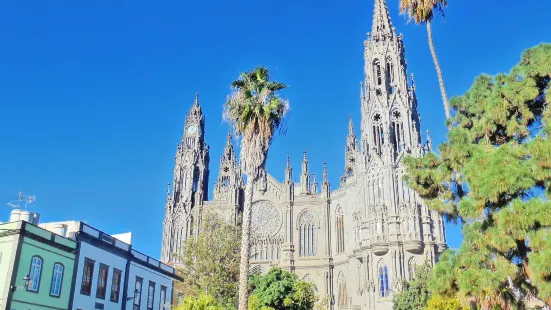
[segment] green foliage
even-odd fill
[[[428,304],[426,308],[426,310],[469,310],[470,308],[461,304],[461,302],[456,298],[451,298],[443,297],[439,295],[434,295],[428,300]]]
[[[426,264],[417,269],[415,277],[410,281],[404,281],[402,284],[402,290],[393,296],[393,310],[421,310],[425,308],[430,297],[430,292],[428,288],[428,280],[431,274],[431,268]]]
[[[509,72],[494,76],[480,75],[469,91],[463,95],[452,99],[450,103],[455,111],[447,141],[439,147],[440,155],[432,153],[420,158],[408,158],[405,162],[408,173],[406,180],[425,200],[431,209],[444,213],[449,218],[461,218],[465,223],[463,228],[464,240],[459,250],[445,252],[435,267],[429,285],[430,290],[443,296],[456,296],[460,298],[471,298],[484,307],[491,308],[497,306],[506,309],[522,305],[523,300],[515,297],[515,290],[526,296],[534,294],[541,299],[551,298],[551,174],[551,94],[549,90],[551,75],[551,44],[543,44],[524,51],[520,63]]]
[[[215,298],[210,295],[203,295],[203,294],[198,297],[194,297],[190,296],[184,298],[183,302],[174,309],[178,310],[224,310],[227,309],[217,304]]]
[[[407,14],[409,19],[414,21],[417,24],[429,22],[434,18],[434,11],[444,15],[444,10],[447,6],[447,0],[400,0],[400,8],[401,14]]]
[[[249,282],[252,294],[249,300],[249,310],[256,310],[261,309],[266,310],[270,309],[279,310],[312,310],[317,300],[314,290],[313,285],[308,282],[297,279],[296,274],[288,272],[274,266],[267,274],[261,275],[253,275]]]
[[[270,81],[270,76],[267,68],[261,66],[241,74],[239,79],[232,83],[233,90],[224,107],[224,118],[233,128],[237,137],[242,137],[240,155],[244,173],[255,180],[258,176],[260,169],[264,167],[269,147],[273,139],[275,131],[279,128],[289,107],[288,101],[279,96],[276,92],[286,88],[285,84],[278,82]]]
[[[186,240],[183,246],[183,254],[181,258],[183,266],[179,271],[185,280],[179,285],[185,297],[186,296],[198,297],[207,294],[215,300],[218,304],[235,306],[237,301],[237,286],[239,274],[240,246],[240,227],[225,222],[217,215],[206,211],[201,218],[201,232],[197,237]]]

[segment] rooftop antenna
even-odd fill
[[[22,192],[19,192],[18,198],[17,200],[13,200],[7,203],[9,206],[15,209],[26,209],[28,205],[36,201],[36,196],[26,195]]]

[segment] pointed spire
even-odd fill
[[[170,182],[167,183],[167,187],[166,196],[169,197],[170,195],[170,186],[171,186]]]
[[[291,166],[290,155],[287,155],[287,164],[286,168],[289,169],[291,169]]]
[[[427,141],[426,143],[428,151],[432,151],[432,143],[430,135],[430,131],[428,130],[426,130],[426,137],[427,135],[426,141]]]
[[[226,145],[226,146],[231,145],[232,145],[232,137],[231,130],[228,130]]]
[[[292,181],[292,169],[290,159],[290,155],[287,155],[287,160],[285,172],[285,180],[287,183],[291,183]]]
[[[323,182],[326,183],[328,182],[328,175],[326,161],[324,161],[323,166],[324,166],[323,169]]]
[[[198,107],[199,105],[199,96],[198,92],[195,93],[194,106]]]
[[[348,127],[349,133],[350,136],[354,135],[354,127],[351,113],[349,116],[349,123]]]
[[[374,7],[374,12],[372,30],[372,35],[376,40],[380,39],[384,39],[386,37],[395,35],[395,30],[392,25],[389,14],[386,2],[385,0],[375,0]]]
[[[414,92],[415,90],[415,84],[414,75],[415,74],[411,73],[411,88]]]

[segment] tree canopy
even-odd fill
[[[551,44],[543,44],[524,51],[520,62],[507,73],[498,74],[494,76],[480,75],[466,93],[451,100],[450,104],[455,113],[450,121],[452,127],[448,134],[448,141],[439,146],[439,155],[430,153],[421,158],[406,158],[409,185],[423,197],[431,209],[444,213],[449,218],[461,218],[465,223],[463,227],[464,241],[459,249],[446,251],[435,266],[430,289],[444,296],[456,296],[469,298],[486,308],[499,307],[506,309],[523,306],[532,295],[545,300],[551,298],[551,170],[551,94],[549,90],[551,75]]]
[[[430,292],[428,286],[428,280],[431,274],[431,270],[428,264],[424,264],[417,269],[415,276],[411,281],[404,281],[402,284],[402,290],[393,297],[393,310],[424,310],[430,297]]]
[[[313,285],[311,283],[298,279],[296,274],[288,272],[274,266],[267,274],[259,275],[253,275],[250,279],[249,283],[251,294],[249,305],[249,310],[255,310],[262,309],[267,310],[271,309],[278,310],[309,310],[313,309],[317,300]]]
[[[183,266],[179,271],[184,279],[180,286],[185,297],[198,297],[206,294],[214,299],[217,304],[236,306],[239,270],[240,248],[240,227],[227,223],[217,214],[205,211],[201,220],[201,233],[193,238],[187,239],[183,246],[183,254],[181,259]]]

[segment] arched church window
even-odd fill
[[[390,294],[389,278],[388,273],[388,267],[383,263],[381,263],[379,267],[379,289],[380,297],[388,297]]]
[[[182,175],[183,181],[183,191],[187,191],[188,189],[188,171],[184,166]]]
[[[347,305],[347,301],[348,297],[347,294],[346,279],[342,270],[339,274],[337,283],[338,285],[338,303],[339,307],[346,307]]]
[[[373,62],[373,69],[374,83],[377,85],[381,85],[382,83],[381,68],[380,61],[377,59],[376,58]]]
[[[414,279],[416,274],[416,267],[415,258],[412,257],[408,262],[408,277],[410,281]]]
[[[392,60],[388,55],[386,58],[386,75],[389,83],[393,83],[394,81],[394,70],[392,62]]]
[[[222,179],[222,186],[224,187],[228,187],[230,184],[230,177],[228,176],[223,176]]]
[[[317,245],[316,247],[317,238],[317,234],[315,224],[314,215],[309,211],[305,211],[300,215],[299,222],[299,231],[300,239],[299,256],[304,257],[315,256],[317,251]]]
[[[384,143],[384,132],[383,127],[381,123],[382,119],[381,115],[378,113],[374,115],[373,120],[374,125],[373,126],[373,135],[375,151],[380,155],[382,152],[382,147]]]
[[[392,114],[392,124],[391,128],[392,132],[392,141],[395,154],[399,154],[403,151],[404,139],[404,134],[403,125],[401,121],[401,113],[398,111],[394,111]]]
[[[337,206],[336,213],[336,224],[337,244],[337,255],[338,253],[342,253],[345,251],[344,240],[344,218],[341,206]]]
[[[195,192],[196,192],[198,188],[199,174],[197,170],[194,174],[192,187],[192,191]]]

